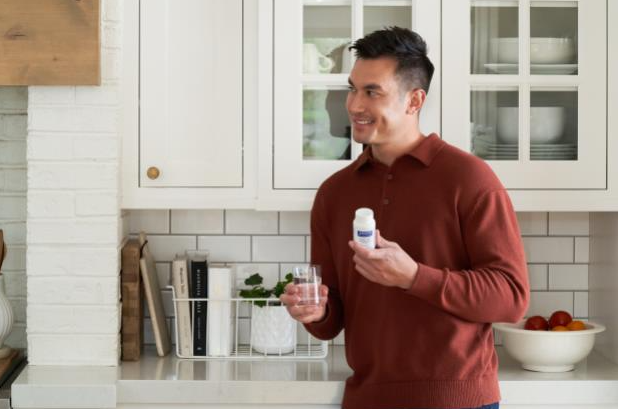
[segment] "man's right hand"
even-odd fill
[[[285,305],[292,318],[302,323],[307,323],[318,322],[324,318],[326,310],[326,304],[328,296],[328,287],[324,285],[320,285],[319,295],[320,300],[318,305],[297,305],[300,301],[299,290],[295,284],[290,283],[286,285],[284,293],[279,297],[281,302]]]

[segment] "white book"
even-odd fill
[[[176,304],[176,318],[177,334],[178,350],[181,357],[190,357],[193,355],[192,338],[192,326],[189,301],[178,301]],[[172,267],[172,284],[174,288],[176,298],[181,299],[190,298],[189,287],[188,263],[186,257],[177,257],[173,260]]]
[[[208,293],[207,316],[207,356],[227,356],[231,355],[233,348],[233,325],[234,318],[231,298],[233,297],[233,277],[232,268],[214,264],[208,266]]]

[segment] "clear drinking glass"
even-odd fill
[[[319,290],[321,283],[321,275],[320,266],[311,264],[307,265],[294,266],[293,275],[294,283],[299,290],[300,301],[298,305],[315,305],[319,304]]]

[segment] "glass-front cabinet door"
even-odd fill
[[[486,160],[508,189],[600,189],[606,187],[607,151],[606,113],[607,53],[606,0],[443,0],[443,137],[449,142]]]
[[[348,49],[352,42],[370,32],[389,26],[398,26],[416,30],[426,37],[430,49],[439,55],[439,28],[430,27],[431,34],[424,34],[421,28],[433,20],[439,22],[439,3],[434,0],[273,0],[273,7],[273,185],[273,189],[315,189],[331,174],[349,164],[361,153],[363,147],[354,142],[345,104],[348,91],[348,77],[354,63],[354,56]],[[427,108],[426,121],[437,128],[439,120],[439,85],[434,96],[428,104],[436,108]],[[429,14],[433,17],[422,21],[418,16]]]

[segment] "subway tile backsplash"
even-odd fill
[[[308,261],[310,256],[309,212],[260,212],[249,210],[134,210],[129,212],[130,233],[134,235],[141,231],[146,232],[157,263],[157,270],[169,326],[173,337],[174,326],[171,293],[164,287],[169,283],[171,263],[175,254],[190,249],[209,250],[211,261],[237,264],[236,284],[240,287],[244,279],[257,271],[264,277],[266,286],[271,286],[289,272],[294,265]],[[547,315],[558,309],[568,310],[577,318],[588,319],[588,276],[589,214],[568,212],[555,213],[537,212],[517,213],[528,263],[528,270],[531,287],[531,301],[527,315]],[[241,341],[248,336],[249,326],[248,311],[240,311],[239,329]],[[150,322],[147,317],[145,324],[145,343],[154,343]],[[345,343],[343,332],[333,341],[336,345]],[[303,327],[299,326],[299,336],[306,336]],[[496,343],[502,342],[497,336]]]
[[[224,234],[224,210],[171,210],[171,224],[170,228],[172,234]]]

